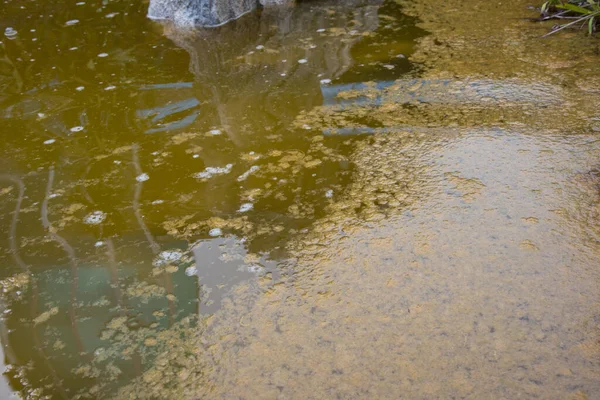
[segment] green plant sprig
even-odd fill
[[[599,1],[593,0],[563,2],[562,0],[548,0],[541,6],[541,12],[543,16],[548,16],[552,10],[564,10],[558,14],[561,18],[566,12],[573,18],[577,18],[574,21],[564,24],[548,33],[542,37],[546,37],[567,28],[579,23],[587,24],[589,35],[593,34],[600,15],[600,6]]]

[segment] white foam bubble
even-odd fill
[[[264,271],[264,267],[258,264],[252,264],[247,266],[247,269],[249,272],[259,274]]]
[[[232,168],[233,164],[228,164],[224,167],[206,167],[204,171],[194,174],[193,176],[198,179],[208,179],[214,176],[219,175],[226,174],[230,173]]]
[[[180,251],[176,250],[168,250],[160,253],[159,256],[162,259],[166,261],[176,261],[180,259],[183,255],[184,254]]]
[[[209,231],[209,236],[215,237],[222,236],[223,233],[221,229],[219,228],[214,228]]]
[[[252,203],[245,203],[241,205],[238,211],[239,212],[246,212],[252,210],[254,206]]]
[[[167,251],[162,251],[155,259],[153,262],[154,267],[155,266],[160,266],[180,260],[183,256],[182,252],[178,250],[165,250]]]
[[[13,39],[17,36],[18,32],[13,28],[11,27],[7,27],[4,32],[5,36],[9,39]]]
[[[102,223],[106,218],[106,213],[105,213],[101,211],[94,211],[86,216],[84,219],[84,223],[91,225],[96,225]]]
[[[149,180],[149,175],[146,173],[142,173],[136,177],[136,181],[141,182],[143,182]]]
[[[251,174],[259,170],[261,168],[258,166],[252,166],[249,170],[244,173],[237,178],[237,181],[241,182],[242,181],[246,180],[249,176]]]

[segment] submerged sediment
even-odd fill
[[[7,124],[28,140],[7,136],[11,146],[3,151],[11,164],[0,192],[7,231],[3,304],[2,337],[13,385],[31,398],[50,396],[81,398],[498,398],[591,399],[600,389],[599,271],[600,231],[597,225],[600,210],[598,89],[596,48],[566,34],[539,42],[547,27],[519,19],[530,11],[522,0],[510,9],[482,0],[447,2],[420,0],[414,2],[304,3],[280,13],[253,15],[213,32],[167,25],[142,48],[135,43],[126,51],[121,41],[109,49],[93,49],[86,68],[99,82],[97,90],[80,78],[51,86],[55,92],[28,91],[0,112]],[[146,52],[157,44],[165,49],[160,63]],[[107,86],[117,72],[127,75],[121,83]],[[70,61],[52,74],[72,73]]]

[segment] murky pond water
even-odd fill
[[[0,134],[1,312],[0,336],[5,367],[1,397],[74,399],[293,398],[494,398],[594,399],[600,394],[600,117],[599,42],[570,32],[542,42],[538,37],[549,28],[519,18],[536,14],[521,0],[510,9],[478,0],[441,4],[437,1],[307,1],[288,7],[260,10],[214,30],[191,30],[147,20],[147,2],[101,1],[5,1],[0,7]]]

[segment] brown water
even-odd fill
[[[545,41],[538,38],[550,28],[521,19],[536,14],[520,0],[509,9],[487,0],[392,2],[301,2],[293,7],[258,11],[216,30],[187,30],[146,20],[145,2],[95,2],[6,1],[0,8],[0,132],[3,138],[0,178],[2,352],[6,368],[0,397],[19,396],[28,399],[177,399],[190,398],[289,399],[358,398],[459,399],[600,399],[600,119],[599,41],[579,33],[564,33]]]

